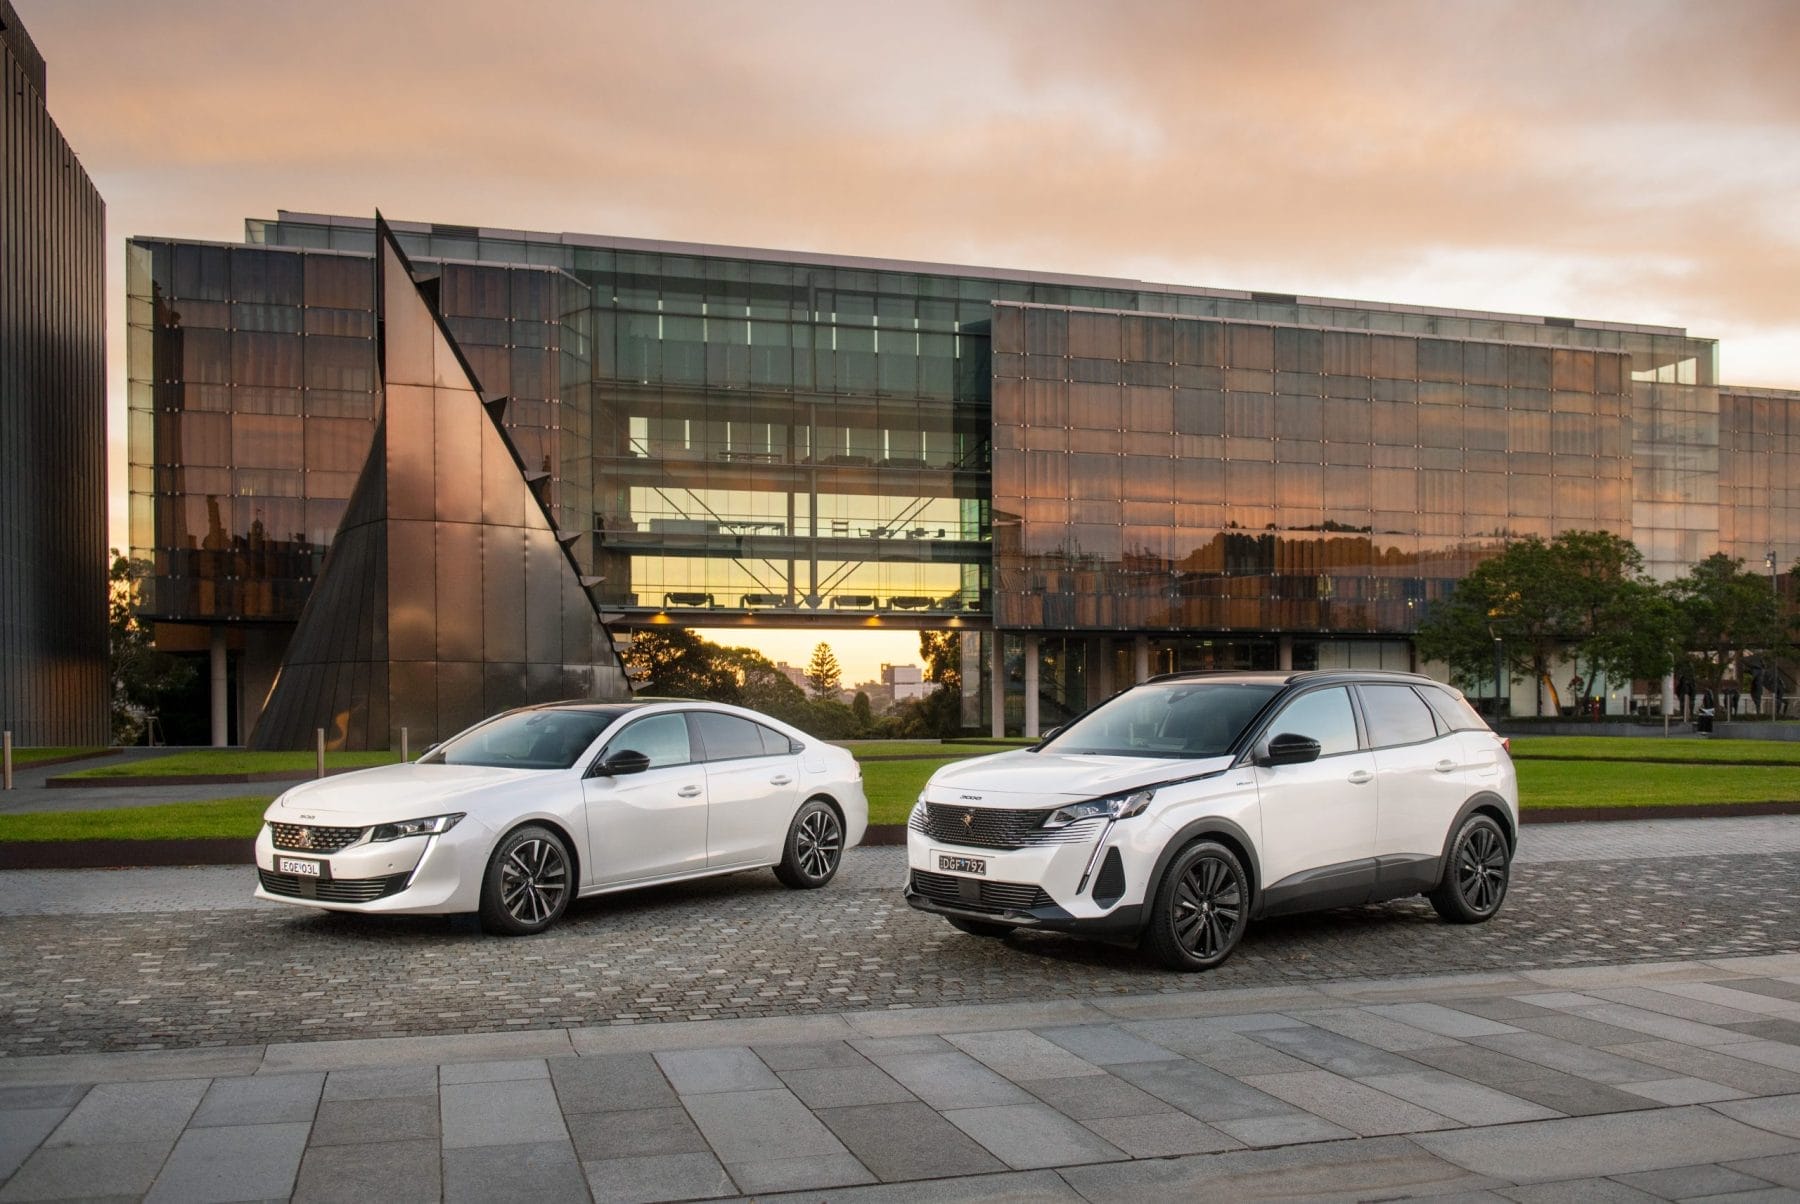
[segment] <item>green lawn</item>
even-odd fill
[[[1565,762],[1524,760],[1517,763],[1521,805],[1526,809],[1577,807],[1654,806],[1735,802],[1800,801],[1800,767],[1677,765],[1617,761]]]
[[[88,768],[71,772],[67,776],[80,779],[155,776],[224,775],[269,772],[291,772],[298,776],[310,776],[316,768],[316,754],[311,751],[287,751],[257,752],[229,749],[188,750],[151,758]],[[326,752],[327,768],[361,768],[397,762],[399,753],[387,751]]]
[[[41,762],[80,756],[96,755],[109,751],[102,748],[69,746],[57,747],[13,748],[13,763],[16,769]]]
[[[859,761],[912,756],[974,756],[1003,751],[1011,748],[1028,747],[1036,741],[1012,740],[997,742],[947,741],[866,740],[837,742],[841,746],[854,753]]]
[[[269,796],[250,796],[207,801],[118,809],[0,815],[0,842],[35,842],[89,840],[158,840],[221,837],[254,837],[260,828],[262,815],[271,800]]]
[[[1800,742],[1704,738],[1700,737],[1522,736],[1512,738],[1512,750],[1515,760],[1546,757],[1645,762],[1702,762],[1800,766]]]

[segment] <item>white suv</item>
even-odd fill
[[[1156,678],[1118,694],[1032,747],[949,765],[932,776],[909,819],[907,902],[977,936],[1001,936],[1024,926],[1138,942],[1170,968],[1211,969],[1229,957],[1250,919],[1424,894],[1447,921],[1476,924],[1495,916],[1504,900],[1518,823],[1517,784],[1507,746],[1455,690],[1420,675],[1377,672],[1180,673]]]

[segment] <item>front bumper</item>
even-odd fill
[[[257,887],[253,897],[268,901],[329,910],[390,914],[453,914],[477,911],[487,850],[495,834],[469,816],[445,834],[372,843],[365,842],[328,854],[274,848],[269,824],[265,823],[256,840]],[[321,863],[323,872],[318,879],[279,872],[279,858],[300,859]]]

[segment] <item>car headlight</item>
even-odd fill
[[[420,835],[439,834],[450,831],[467,813],[455,813],[378,825],[373,828],[369,838],[371,842],[382,842]]]
[[[1044,822],[1042,827],[1046,829],[1061,828],[1090,818],[1121,819],[1137,815],[1145,810],[1154,796],[1153,788],[1076,803],[1056,810]]]

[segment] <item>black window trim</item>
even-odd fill
[[[1366,688],[1381,686],[1398,687],[1410,690],[1431,717],[1434,730],[1433,735],[1423,739],[1402,743],[1375,745],[1372,738],[1372,728],[1366,729],[1366,746],[1369,751],[1378,751],[1390,749],[1411,748],[1442,739],[1447,735],[1454,735],[1454,731],[1439,730],[1441,721],[1434,707],[1423,697],[1419,697],[1417,687],[1410,681],[1383,682],[1377,681],[1358,681],[1353,684],[1359,713],[1363,705],[1361,691]]]
[[[735,761],[797,755],[792,751],[793,739],[788,737],[790,750],[787,754],[762,751],[757,753],[714,759],[707,753],[705,741],[700,729],[697,717],[704,714],[739,720],[762,730],[776,731],[776,735],[786,735],[766,725],[742,715],[702,707],[685,709],[678,713],[686,716],[691,745],[699,749],[700,755],[694,763],[705,765],[729,763]],[[762,741],[759,733],[758,742]]]
[[[1266,716],[1253,721],[1254,735],[1233,766],[1254,765],[1256,752],[1266,739],[1273,737],[1276,722],[1292,703],[1307,695],[1329,689],[1344,689],[1348,697],[1357,734],[1358,746],[1354,749],[1336,753],[1323,754],[1316,760],[1322,760],[1368,752],[1370,748],[1367,730],[1358,697],[1350,687],[1355,683],[1344,681],[1329,681],[1303,684],[1289,691],[1277,695],[1268,706]]]
[[[603,767],[609,752],[617,740],[624,735],[636,724],[670,715],[685,715],[687,711],[658,711],[650,714],[621,716],[622,723],[617,732],[606,734],[602,745],[590,763],[584,776],[594,776]],[[686,723],[690,745],[690,757],[688,761],[649,767],[653,770],[677,768],[704,763],[703,759],[697,759],[693,756],[696,737],[695,729],[691,723]]]

